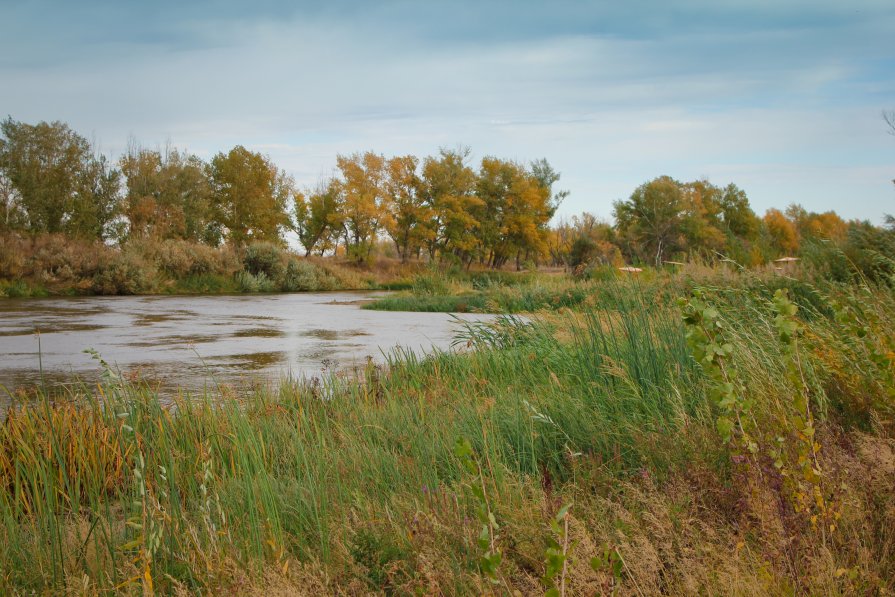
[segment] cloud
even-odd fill
[[[632,3],[481,1],[449,2],[331,2],[314,9],[288,2],[162,2],[144,6],[121,2],[21,3],[0,8],[0,111],[26,121],[62,119],[99,142],[108,153],[121,152],[131,136],[150,146],[170,142],[206,157],[239,143],[265,152],[307,185],[334,165],[335,155],[369,148],[386,153],[432,153],[441,145],[470,144],[476,152],[527,160],[546,156],[563,174],[562,185],[572,191],[564,211],[590,209],[607,215],[612,202],[649,178],[665,173],[683,179],[706,175],[740,183],[758,206],[800,201],[811,208],[849,199],[838,207],[846,216],[878,218],[895,196],[890,182],[895,144],[886,136],[878,114],[895,95],[895,54],[891,42],[895,11],[890,2],[734,2]]]

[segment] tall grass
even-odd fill
[[[891,486],[854,477],[885,466],[895,449],[889,436],[888,387],[865,361],[895,333],[892,296],[885,291],[836,290],[837,305],[862,305],[855,317],[868,333],[845,342],[851,319],[820,316],[806,319],[812,340],[808,374],[821,426],[817,435],[844,514],[834,540],[821,546],[782,497],[772,470],[743,471],[714,430],[715,406],[708,397],[706,376],[690,355],[678,307],[651,285],[628,280],[603,285],[587,307],[535,319],[504,318],[495,326],[471,324],[456,338],[462,354],[393,352],[384,367],[369,364],[358,381],[334,375],[314,380],[288,380],[237,399],[224,387],[166,402],[140,384],[124,383],[110,371],[97,393],[84,386],[64,401],[41,400],[12,407],[0,429],[0,572],[0,592],[113,591],[265,591],[283,587],[310,592],[482,593],[492,585],[479,569],[475,503],[463,489],[468,472],[452,448],[460,436],[472,446],[499,530],[501,591],[537,592],[551,521],[562,503],[571,503],[568,584],[576,593],[685,593],[848,592],[888,588],[895,566]],[[760,409],[784,398],[782,350],[773,332],[773,314],[763,294],[738,288],[717,293],[739,367]],[[619,569],[588,565],[600,553],[618,554]]]

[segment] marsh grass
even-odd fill
[[[457,338],[461,354],[392,352],[383,367],[370,363],[357,379],[329,376],[314,380],[288,380],[237,398],[210,382],[209,391],[164,402],[146,385],[124,382],[110,370],[99,388],[75,387],[65,399],[41,399],[13,406],[0,427],[0,592],[305,592],[462,594],[518,590],[525,594],[541,591],[551,525],[563,504],[573,504],[563,517],[569,544],[564,581],[573,594],[670,594],[852,593],[886,590],[895,571],[895,509],[888,475],[895,474],[889,390],[879,373],[887,362],[867,365],[867,355],[880,353],[895,331],[892,296],[886,290],[831,288],[821,294],[840,305],[853,305],[854,321],[804,313],[811,344],[806,356],[825,467],[843,512],[838,531],[824,544],[786,501],[771,468],[740,466],[715,431],[716,407],[708,397],[706,376],[691,356],[674,296],[678,287],[619,278],[588,289],[577,310],[559,309],[538,318],[502,318],[494,327],[471,323]],[[783,360],[767,298],[743,284],[716,292],[740,371],[763,413],[788,397]],[[480,566],[478,503],[466,490],[469,473],[454,449],[459,437],[468,442],[495,520],[494,547],[502,556],[492,582]],[[589,565],[599,554],[609,554],[605,568]],[[856,325],[867,329],[861,338],[848,331]]]

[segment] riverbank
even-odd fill
[[[216,247],[180,240],[152,240],[134,241],[120,247],[112,247],[102,243],[81,241],[60,235],[22,236],[0,234],[0,297],[17,298],[56,296],[261,293],[342,290],[374,290],[400,284],[422,269],[421,265],[403,265],[393,260],[380,260],[375,263],[360,265],[334,258],[302,257],[278,244],[266,242],[252,242],[238,250],[231,247]]]
[[[361,382],[335,378],[288,383],[235,400],[214,390],[164,406],[147,387],[119,380],[110,371],[102,387],[102,402],[81,394],[64,403],[38,403],[12,411],[0,430],[0,468],[5,485],[0,494],[2,592],[204,591],[246,593],[537,593],[553,587],[575,594],[849,594],[891,591],[895,568],[895,461],[892,340],[895,335],[895,301],[889,289],[805,286],[784,294],[753,280],[707,285],[695,294],[623,279],[603,284],[599,301],[526,323],[510,319],[495,327],[472,325],[457,339],[477,349],[464,355],[393,355],[386,367],[368,366]]]

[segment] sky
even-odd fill
[[[732,182],[746,191],[756,212],[797,202],[813,211],[835,210],[845,217],[882,221],[883,213],[895,213],[895,136],[888,134],[881,112],[895,109],[895,3],[891,0],[735,0],[632,0],[628,2],[491,0],[411,1],[338,0],[315,3],[273,0],[217,2],[99,0],[59,1],[0,0],[0,116],[26,122],[62,120],[93,141],[104,154],[117,158],[132,141],[149,148],[171,145],[207,158],[239,144],[267,155],[305,187],[332,173],[336,155],[371,150],[388,155],[432,155],[441,147],[469,146],[475,162],[487,155],[527,162],[545,157],[562,176],[556,187],[570,191],[558,216],[588,211],[609,220],[614,200],[627,198],[638,185],[663,174],[685,181],[705,178],[720,186]]]

